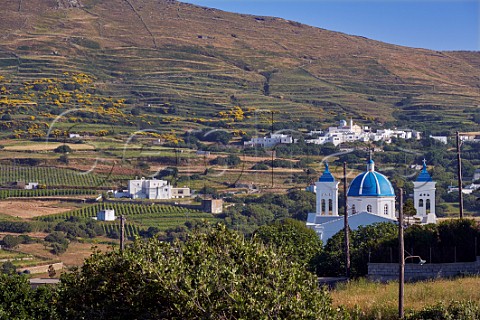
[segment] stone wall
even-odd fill
[[[480,274],[480,257],[477,257],[477,261],[473,262],[450,263],[436,264],[426,264],[422,265],[409,263],[405,265],[405,281],[412,281],[448,277],[469,274]],[[368,263],[368,278],[375,281],[386,281],[397,280],[399,276],[399,265],[396,263]]]
[[[61,262],[58,263],[56,263],[44,265],[35,266],[20,268],[17,269],[17,272],[22,272],[26,270],[29,270],[30,274],[48,273],[48,269],[51,264],[56,271],[64,269],[63,268],[63,263]]]

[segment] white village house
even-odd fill
[[[244,141],[244,146],[251,147],[257,146],[265,148],[269,148],[273,147],[278,144],[288,144],[295,143],[294,139],[291,136],[283,134],[275,134],[273,133],[269,135],[271,136],[253,138],[249,141]]]
[[[408,129],[403,130],[395,129],[382,129],[375,132],[371,132],[368,127],[363,128],[358,125],[354,124],[351,118],[349,125],[346,120],[341,120],[338,127],[329,127],[326,132],[320,131],[312,131],[307,135],[320,135],[316,138],[308,139],[305,140],[306,143],[315,144],[320,144],[331,143],[337,146],[343,143],[359,141],[359,142],[378,141],[383,141],[390,143],[392,138],[405,139],[420,139],[421,136],[419,132]]]
[[[190,197],[191,193],[189,188],[185,187],[177,188],[172,187],[168,182],[164,180],[150,179],[141,178],[136,180],[129,180],[128,185],[128,196],[133,199],[166,199],[164,200],[172,199]]]
[[[97,214],[97,220],[100,221],[115,221],[116,217],[115,218],[115,213],[114,209],[102,209],[104,210],[100,210]]]
[[[395,211],[395,194],[392,185],[386,176],[375,171],[375,165],[373,160],[368,160],[367,165],[367,170],[352,180],[347,191],[347,213],[349,217],[349,226],[353,231],[362,225],[369,225],[374,223],[385,222],[395,223],[397,219]],[[324,172],[315,185],[316,195],[316,212],[308,214],[306,225],[317,233],[321,240],[326,244],[327,240],[344,227],[344,217],[338,214],[338,183],[329,170],[327,163]],[[415,217],[422,223],[436,223],[435,206],[435,185],[426,169],[426,165],[424,160],[423,169],[414,184],[414,202],[417,213]]]

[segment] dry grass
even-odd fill
[[[447,303],[453,300],[467,300],[480,301],[480,277],[464,277],[466,278],[448,279],[443,279],[412,283],[405,284],[405,309],[418,310],[430,305],[434,305],[442,301]],[[356,305],[360,307],[362,311],[369,313],[375,310],[395,310],[398,306],[398,283],[392,282],[386,284],[382,283],[368,281],[364,279],[360,279],[341,286],[332,292],[333,303],[337,306],[342,305],[353,309]]]
[[[47,215],[65,212],[72,210],[79,207],[73,203],[67,203],[59,201],[41,201],[33,200],[35,201],[21,200],[5,200],[0,202],[0,213],[14,217],[25,219],[29,219],[34,217]]]
[[[83,264],[85,258],[89,257],[93,252],[93,248],[94,246],[103,252],[110,250],[109,245],[103,244],[82,243],[76,242],[71,242],[68,247],[67,251],[59,256],[53,255],[44,245],[39,243],[27,244],[23,244],[19,246],[18,251],[54,260],[59,260],[63,262],[66,267],[75,266],[79,266]]]
[[[21,144],[11,145],[5,146],[4,150],[11,151],[51,151],[64,144],[62,143],[54,143],[40,142],[32,143],[22,142]],[[72,144],[66,143],[72,150],[94,150],[95,148],[94,146],[85,144]]]

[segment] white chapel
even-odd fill
[[[376,171],[374,162],[371,158],[367,163],[366,170],[352,180],[347,191],[347,213],[349,217],[349,226],[353,231],[362,225],[368,225],[381,222],[397,223],[397,216],[395,208],[395,193],[392,185],[386,176]],[[344,227],[344,217],[338,214],[338,183],[330,172],[328,164],[325,164],[325,171],[315,184],[316,202],[316,213],[309,213],[306,225],[317,233],[325,245],[326,241]],[[436,223],[435,209],[435,184],[427,171],[425,160],[423,168],[414,185],[414,201],[417,212],[416,218],[422,223]]]

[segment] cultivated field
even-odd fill
[[[51,142],[33,142],[29,143],[24,142],[18,143],[10,145],[5,145],[4,149],[7,151],[51,151],[55,149],[60,146],[64,145],[63,143]],[[94,146],[86,144],[76,144],[66,143],[65,145],[69,146],[73,150],[78,150],[76,151],[85,150],[94,150]],[[0,144],[2,144],[2,141],[0,141]]]
[[[112,246],[105,244],[95,244],[89,243],[71,242],[66,252],[59,256],[54,255],[47,249],[45,249],[44,245],[39,243],[29,244],[21,244],[18,249],[20,251],[26,253],[31,254],[49,259],[56,260],[61,260],[66,267],[74,266],[78,266],[83,264],[84,259],[90,256],[94,251],[94,247],[104,252],[108,250]]]
[[[48,215],[61,213],[76,209],[78,206],[77,204],[58,201],[45,201],[35,200],[31,201],[21,200],[5,200],[0,202],[0,213],[6,215],[18,218],[25,219],[30,219],[35,217]]]

